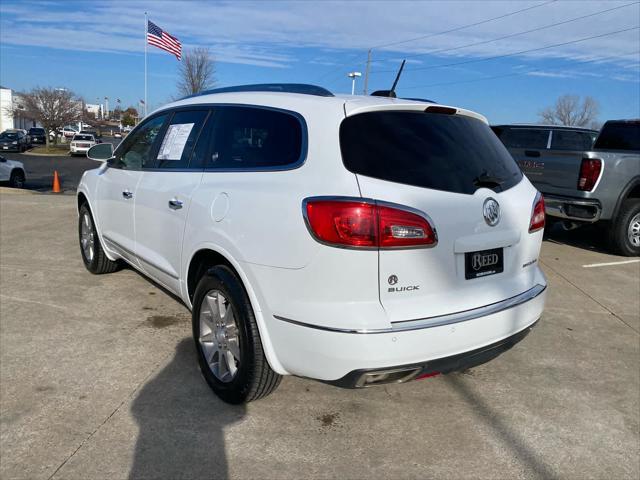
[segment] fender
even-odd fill
[[[99,173],[100,169],[91,170],[85,171],[80,181],[76,191],[76,202],[80,194],[83,194],[87,202],[92,213],[94,223],[100,244],[108,259],[115,262],[119,257],[113,255],[113,252],[108,249],[103,240],[100,222],[96,215],[92,199],[91,188],[86,181],[86,179],[91,172]],[[97,191],[97,184],[98,178],[93,178],[93,191]],[[76,204],[78,216],[79,214],[79,208]]]
[[[254,287],[255,283],[252,282],[246,269],[225,249],[217,245],[210,243],[202,243],[195,246],[188,256],[182,257],[190,259],[183,264],[181,280],[182,299],[190,310],[193,308],[187,287],[187,279],[190,266],[196,253],[202,250],[210,250],[217,253],[223,257],[231,264],[238,274],[244,286],[250,301],[258,327],[264,352],[271,367],[276,373],[283,375],[288,375],[290,374],[282,365],[278,358],[272,343],[262,310],[260,300],[262,297],[261,293]]]
[[[635,188],[640,186],[640,176],[636,176],[631,179],[624,188],[618,198],[615,206],[611,220],[614,221],[617,217],[622,204],[627,198],[630,192]]]

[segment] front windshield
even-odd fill
[[[0,138],[14,140],[18,138],[18,134],[13,132],[5,132],[1,134],[0,133]]]

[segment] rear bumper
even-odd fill
[[[425,363],[410,365],[403,365],[384,370],[376,369],[362,369],[353,371],[338,380],[330,381],[325,381],[325,383],[344,388],[362,388],[380,384],[397,383],[402,383],[416,379],[469,369],[488,362],[510,349],[516,344],[525,338],[538,322],[535,323],[509,337],[489,345],[467,352],[442,358],[431,360]]]
[[[586,199],[579,199],[568,197],[561,197],[544,195],[545,209],[547,215],[561,219],[575,221],[591,223],[597,222],[600,218],[602,214],[602,207],[599,201]]]
[[[508,305],[504,309],[492,310],[481,316],[470,315],[458,321],[411,325],[411,329],[392,329],[381,331],[345,332],[312,327],[276,318],[269,324],[269,335],[280,364],[290,374],[311,378],[342,386],[357,386],[363,372],[413,368],[413,377],[430,372],[438,366],[440,372],[466,368],[487,361],[519,341],[536,321],[542,316],[547,291],[543,288],[525,301]]]

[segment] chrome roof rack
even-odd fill
[[[222,93],[243,92],[280,92],[302,94],[329,97],[335,96],[328,90],[319,86],[308,84],[286,83],[270,83],[266,84],[256,84],[235,86],[212,89],[195,94],[183,98],[190,98],[205,95]]]

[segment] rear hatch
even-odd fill
[[[529,234],[528,229],[536,191],[526,179],[508,152],[483,120],[463,111],[435,109],[421,105],[410,111],[355,111],[343,121],[340,132],[342,155],[345,166],[356,175],[363,197],[405,205],[426,213],[437,231],[438,243],[431,248],[379,250],[379,282],[380,300],[392,323],[431,317],[477,308],[515,296],[533,287],[537,279],[534,266],[539,252],[541,233]],[[499,221],[491,227],[485,219],[485,206],[492,204],[492,199],[500,205]]]

